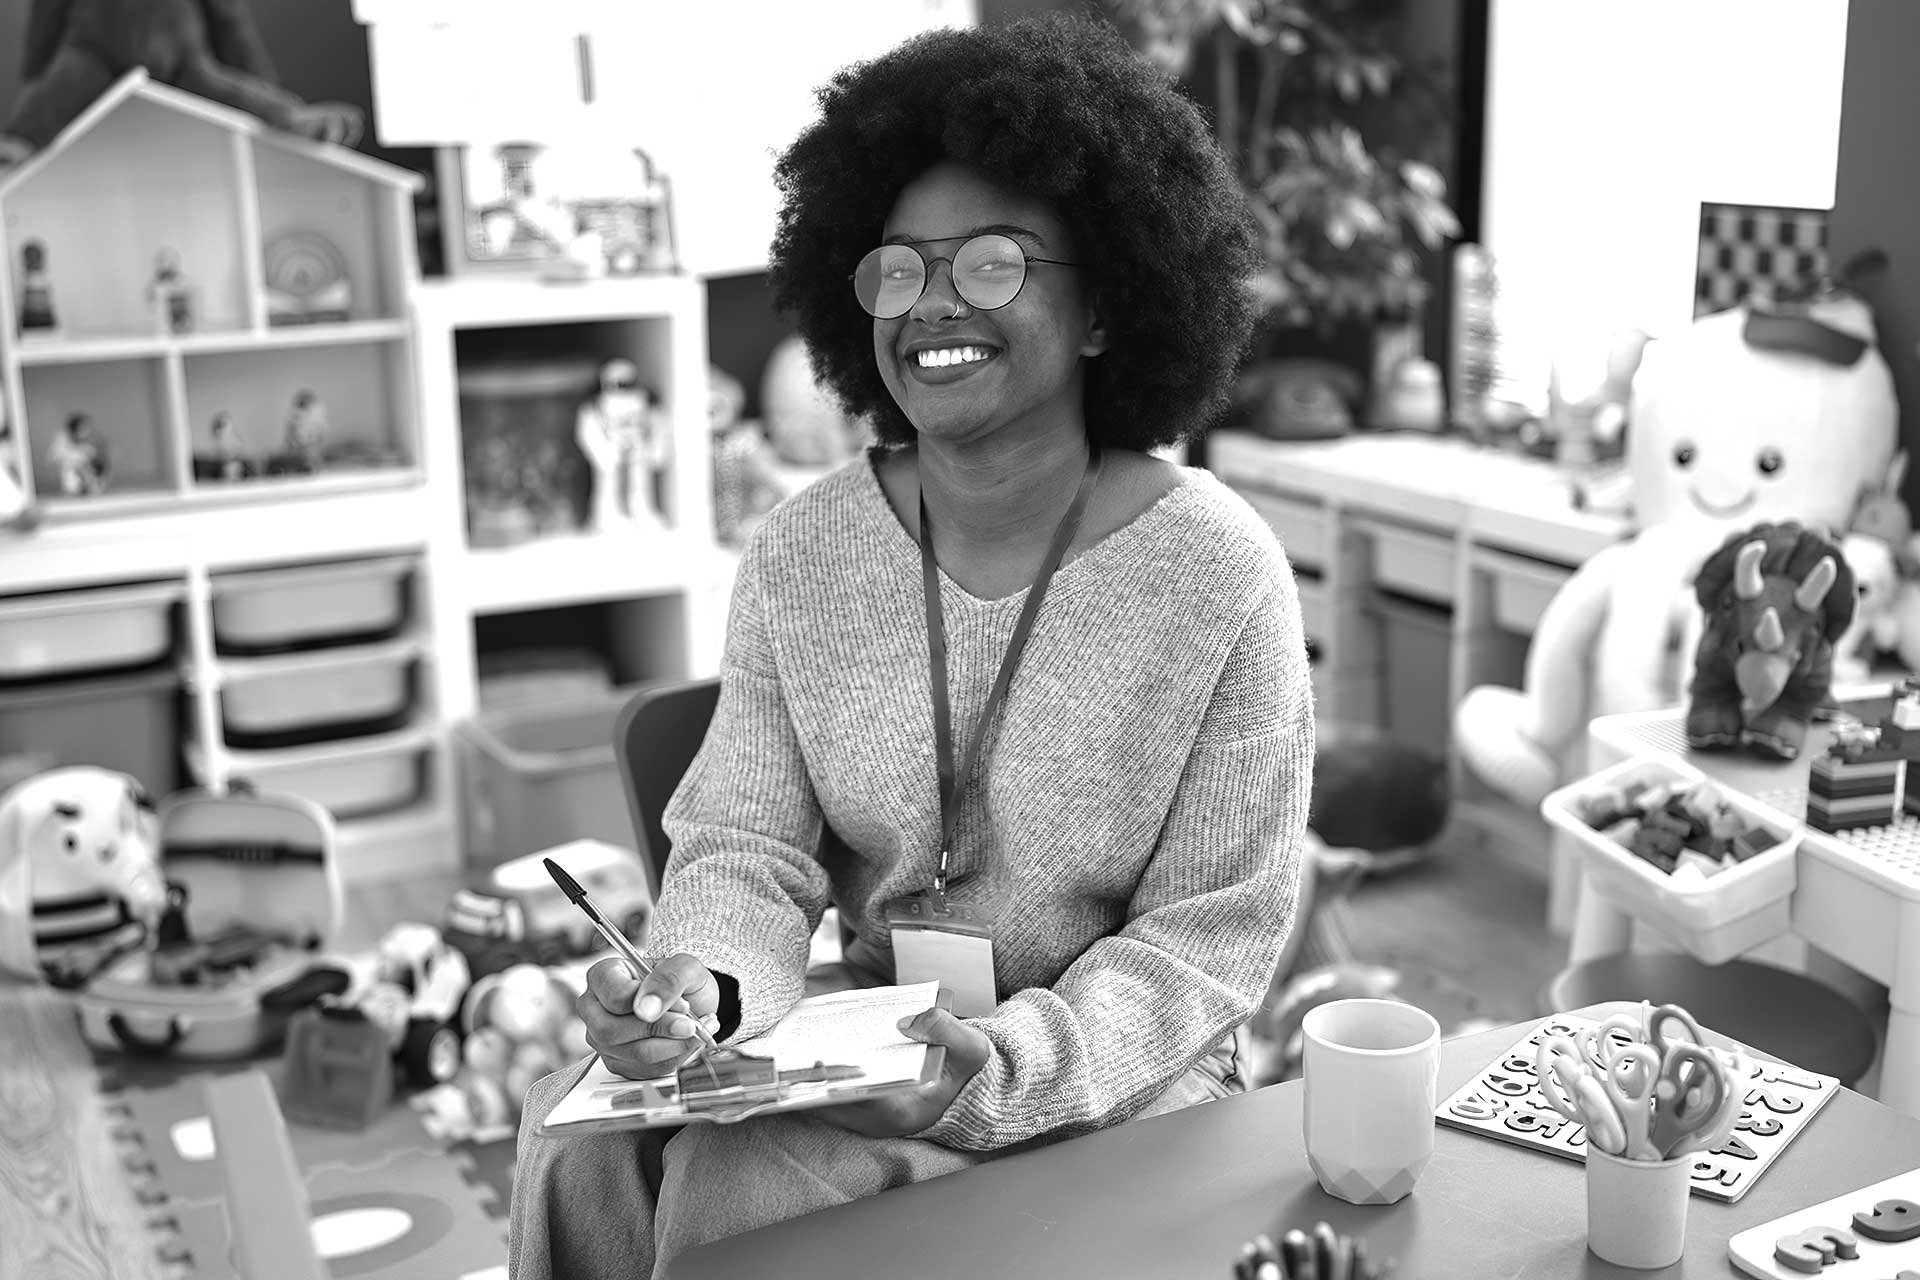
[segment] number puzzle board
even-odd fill
[[[1764,1280],[1793,1280],[1816,1273],[1822,1280],[1920,1280],[1920,1170],[1913,1170],[1740,1232],[1728,1241],[1730,1259],[1743,1271]],[[1853,1258],[1839,1256],[1841,1248],[1854,1253]]]
[[[1569,1035],[1598,1024],[1593,1020],[1568,1015],[1548,1019],[1436,1108],[1436,1120],[1449,1126],[1582,1162],[1586,1151],[1586,1127],[1568,1120],[1552,1108],[1538,1088],[1536,1061],[1539,1044],[1547,1035]],[[1747,1092],[1733,1138],[1716,1151],[1696,1154],[1690,1189],[1699,1196],[1731,1203],[1740,1200],[1788,1144],[1839,1089],[1838,1079],[1751,1058]]]

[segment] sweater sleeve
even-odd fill
[[[934,1124],[916,1135],[954,1148],[989,1151],[1043,1134],[1089,1132],[1127,1119],[1151,1102],[1255,1010],[1271,980],[1294,913],[1311,787],[1314,735],[1311,692],[1297,590],[1283,564],[1278,583],[1267,588],[1247,618],[1217,680],[1153,855],[1133,895],[1126,925],[1090,946],[1050,988],[1026,988],[974,1023],[993,1043],[991,1058]]]
[[[659,955],[686,952],[738,981],[741,1019],[732,1038],[744,1040],[770,1028],[802,994],[810,940],[830,898],[829,879],[816,857],[824,823],[784,694],[766,614],[761,541],[751,539],[740,564],[730,607],[717,705],[704,742],[664,812],[663,827],[673,844],[648,946]]]

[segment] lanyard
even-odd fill
[[[958,774],[954,768],[947,670],[947,644],[937,564],[932,545],[930,525],[922,490],[919,500],[920,543],[929,644],[929,664],[942,828],[934,891],[945,894],[962,790],[975,769],[989,723],[1004,700],[1010,681],[1052,578],[1078,528],[1101,467],[1099,444],[1089,439],[1089,460],[1071,504],[1062,518],[1015,625],[991,691],[980,712]]]

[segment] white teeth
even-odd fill
[[[991,353],[987,348],[975,346],[964,346],[955,348],[926,349],[915,354],[916,363],[923,368],[938,368],[958,364],[978,362],[988,359]]]

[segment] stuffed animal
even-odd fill
[[[1832,645],[1852,620],[1856,602],[1852,574],[1836,541],[1793,522],[1764,523],[1731,536],[1701,567],[1694,590],[1706,620],[1696,657],[1685,724],[1688,746],[1697,750],[1720,750],[1746,745],[1759,754],[1782,759],[1796,758],[1815,710],[1831,689]]]
[[[1841,551],[1855,583],[1856,605],[1852,621],[1833,645],[1833,681],[1837,684],[1858,684],[1868,680],[1873,663],[1881,653],[1895,651],[1900,635],[1896,603],[1901,584],[1897,557],[1893,546],[1879,537],[1853,531],[1841,540]]]
[[[89,766],[52,768],[18,783],[0,795],[0,971],[35,979],[79,972],[128,944],[140,942],[157,923],[168,902],[160,867],[157,809],[143,787],[129,775]]]
[[[575,992],[548,970],[536,964],[519,964],[479,979],[469,992],[463,1011],[468,1036],[462,1053],[467,1068],[497,1082],[517,1119],[522,1099],[535,1081],[588,1052],[583,1024],[574,1011]]]
[[[1765,316],[1746,306],[1703,317],[1679,334],[1649,342],[1634,375],[1625,459],[1632,478],[1636,533],[1581,564],[1545,609],[1531,641],[1522,690],[1485,686],[1468,691],[1455,710],[1452,736],[1464,763],[1482,782],[1529,809],[1555,787],[1583,771],[1585,729],[1594,716],[1678,705],[1682,673],[1702,621],[1689,591],[1698,568],[1731,532],[1759,521],[1795,519],[1837,532],[1846,529],[1864,490],[1881,484],[1895,453],[1898,413],[1890,369],[1875,347],[1873,318],[1864,303],[1851,292],[1829,288],[1788,317]],[[1750,336],[1749,321],[1785,319]]]
[[[142,67],[157,81],[249,113],[278,128],[328,142],[354,145],[362,132],[363,118],[359,108],[339,103],[308,104],[281,87],[246,0],[33,0],[28,16],[21,67],[22,85],[0,138],[0,172],[17,164],[49,143],[126,72]]]

